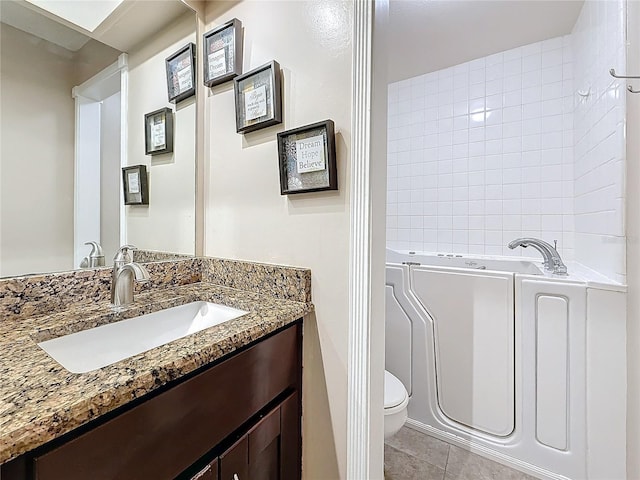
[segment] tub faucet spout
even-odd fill
[[[542,240],[534,238],[520,238],[512,241],[508,244],[509,249],[514,249],[519,246],[524,248],[533,247],[541,253],[544,259],[544,266],[546,270],[558,275],[567,275],[567,267],[563,262],[559,253],[552,245]]]

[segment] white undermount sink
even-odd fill
[[[38,343],[41,348],[71,373],[84,373],[107,366],[119,361],[205,329],[239,317],[249,312],[204,301],[199,301],[119,321]]]

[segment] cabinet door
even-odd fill
[[[242,437],[219,457],[220,474],[219,477],[220,480],[249,480],[249,461],[248,457],[249,439],[248,434]]]
[[[281,478],[280,474],[281,452],[281,408],[279,406],[263,418],[248,432],[249,444],[249,471],[251,480],[276,480]]]
[[[295,392],[286,399],[280,405],[281,430],[280,433],[280,474],[279,478],[282,480],[300,480],[302,469],[301,460],[301,417],[302,415],[300,401],[299,392]]]
[[[279,405],[267,414],[231,447],[219,457],[220,471],[220,480],[296,480],[300,478],[300,466],[299,462],[300,436],[299,422],[300,422],[298,393],[294,393],[288,397]]]

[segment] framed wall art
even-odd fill
[[[236,113],[236,124],[238,133],[246,133],[277,124],[282,123],[281,76],[280,67],[277,61],[273,61],[234,78],[234,86]]]
[[[242,66],[242,29],[240,20],[234,19],[204,34],[203,42],[204,48],[203,54],[204,76],[204,84],[209,87],[224,83],[241,74]]]
[[[163,108],[145,115],[145,153],[148,155],[155,155],[173,152],[173,111],[169,108]]]
[[[277,135],[280,175],[280,190],[282,195],[338,189],[337,177],[334,123],[331,119],[321,122],[282,132]]]
[[[122,169],[124,193],[124,201],[125,205],[149,205],[147,169],[145,165],[134,165],[136,166],[123,167]]]
[[[166,69],[168,92],[168,98],[170,102],[177,103],[189,97],[195,95],[195,76],[196,72],[195,53],[195,45],[190,43],[182,48],[166,59]]]

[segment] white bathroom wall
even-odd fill
[[[280,63],[283,76],[283,124],[243,135],[236,133],[234,93],[232,82],[208,90],[205,108],[205,144],[206,160],[205,183],[205,255],[296,265],[310,268],[312,273],[312,298],[316,311],[305,318],[303,353],[303,479],[346,479],[347,447],[347,395],[349,335],[349,269],[350,201],[349,176],[351,161],[352,3],[339,0],[326,1],[208,2],[206,16],[206,31],[235,17],[242,20],[244,35],[243,72],[275,60]],[[276,133],[328,119],[335,121],[339,190],[286,196],[280,196]]]
[[[626,73],[624,0],[609,1],[586,1],[573,31],[574,71],[576,90],[590,91],[589,97],[577,97],[574,116],[575,162],[575,230],[576,260],[620,283],[626,282],[624,210],[626,81],[614,79],[608,72],[612,68],[622,75]]]
[[[0,276],[6,276],[40,272],[65,270],[73,268],[73,202],[74,180],[74,102],[71,96],[74,74],[74,61],[67,50],[2,23],[0,30],[0,112],[2,137],[0,141]]]
[[[640,203],[640,137],[636,135],[628,135],[626,149],[627,166],[626,173],[626,203],[628,207],[625,213],[627,232],[627,282],[628,286],[627,301],[628,314],[627,331],[627,460],[627,478],[631,479],[640,478],[640,405],[640,208],[636,208]],[[627,70],[635,76],[640,70],[640,2],[629,2],[628,7],[628,31]],[[637,131],[640,121],[640,94],[627,93],[627,124],[631,130]],[[640,80],[630,82],[636,89],[640,89]]]
[[[512,251],[506,246],[509,241],[520,236],[530,236],[559,241],[559,249],[565,258],[573,257],[572,55],[570,38],[565,36],[531,44],[389,85],[387,245],[392,248],[445,252],[502,255],[514,254],[536,256],[536,252]]]
[[[101,150],[100,181],[100,241],[106,260],[111,260],[120,246],[120,206],[122,201],[120,192],[121,172],[120,144],[121,138],[121,94],[119,92],[102,101],[101,110],[101,138],[100,142]]]
[[[195,159],[196,111],[195,96],[174,105],[168,102],[165,59],[190,42],[196,42],[194,13],[190,13],[173,22],[170,26],[129,53],[128,132],[128,165],[146,164],[149,178],[149,206],[126,206],[126,216],[127,242],[142,248],[190,254],[195,253]],[[144,115],[164,107],[170,107],[174,112],[174,152],[155,156],[145,155]]]
[[[75,53],[43,39],[2,23],[0,29],[0,132],[0,277],[66,270],[78,267],[74,262],[74,120],[75,105],[70,90],[94,75],[115,60],[119,52],[107,46],[91,40]],[[5,8],[9,2],[0,2],[1,18]]]

